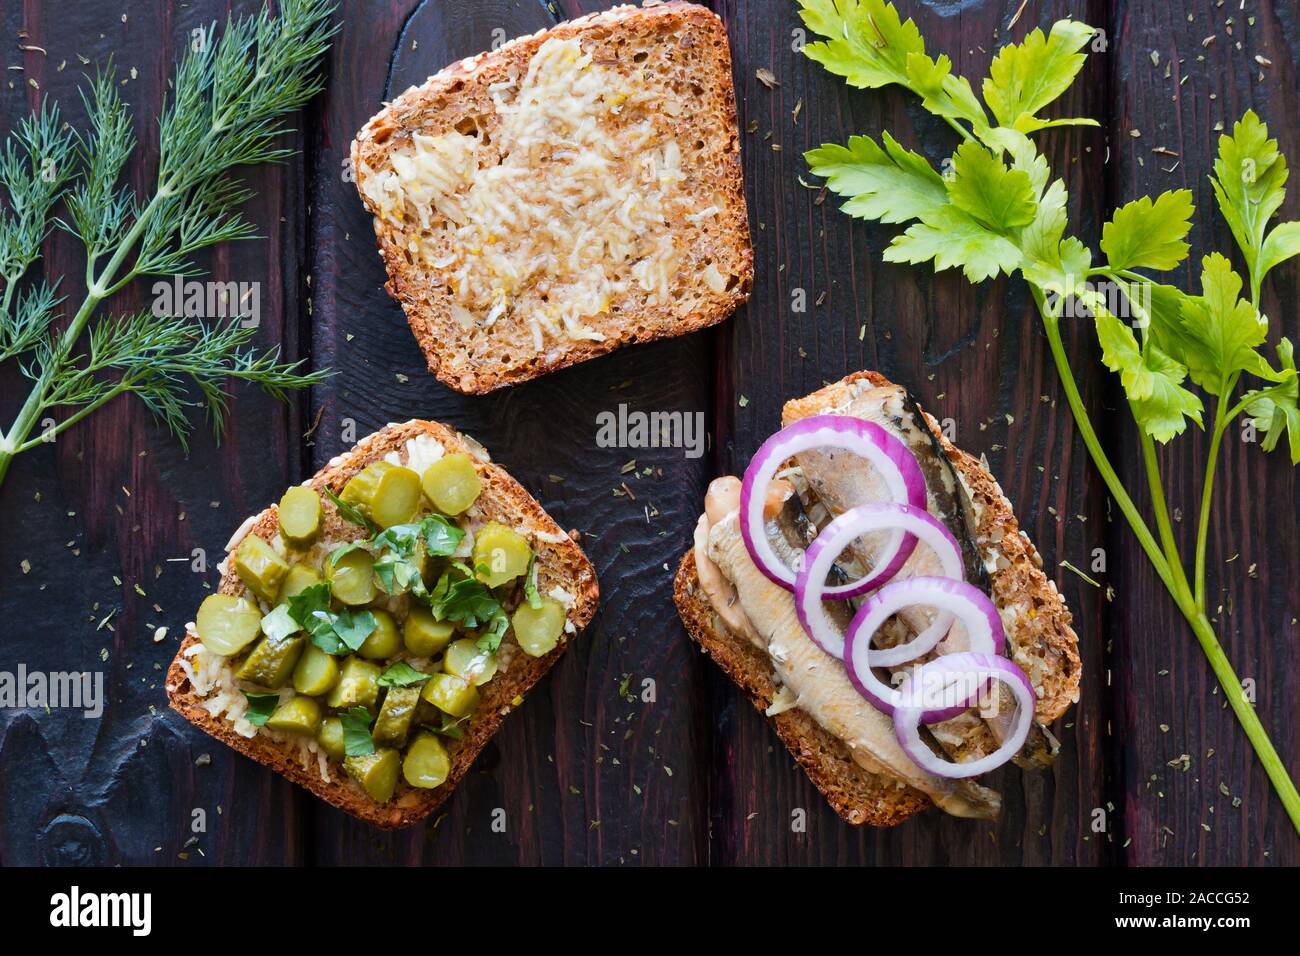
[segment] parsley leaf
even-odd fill
[[[988,116],[975,94],[968,80],[951,72],[951,60],[945,55],[941,55],[936,59],[932,59],[923,53],[913,52],[907,56],[907,83],[922,99],[924,107],[937,115],[952,119],[965,119],[978,130],[988,129]]]
[[[1288,172],[1285,159],[1279,151],[1277,141],[1269,137],[1267,126],[1249,109],[1234,126],[1231,134],[1221,136],[1211,181],[1220,210],[1243,253],[1252,276],[1261,277],[1257,265],[1268,221],[1280,208],[1284,198]]]
[[[1186,258],[1190,246],[1184,239],[1191,227],[1190,218],[1194,212],[1191,191],[1184,189],[1161,193],[1154,201],[1147,196],[1120,207],[1103,227],[1101,246],[1111,268],[1117,272],[1139,267],[1163,271],[1173,269]]]
[[[1003,272],[1010,274],[1022,263],[1022,253],[1013,242],[989,229],[953,205],[947,205],[929,214],[901,235],[894,238],[882,254],[885,261],[917,263],[933,260],[936,271],[960,267],[971,282],[979,282]]]
[[[850,136],[847,147],[828,143],[804,154],[812,173],[827,179],[826,187],[838,195],[850,198],[841,209],[849,215],[893,224],[906,222],[921,217],[947,203],[947,193],[942,179],[925,158],[902,147],[887,132],[882,135],[883,149],[868,136]]]
[[[1045,121],[1037,117],[1038,112],[1062,95],[1069,87],[1082,67],[1086,56],[1081,50],[1094,36],[1093,28],[1077,21],[1062,20],[1055,23],[1046,37],[1040,28],[1032,30],[1021,43],[1004,46],[990,64],[990,77],[984,81],[982,89],[984,99],[1000,124],[1026,133],[1062,123],[1096,125],[1092,120]]]
[[[369,610],[354,612],[349,609],[334,613],[330,608],[330,587],[327,581],[307,588],[289,599],[288,615],[307,631],[313,644],[329,654],[339,655],[348,650],[356,651],[377,626],[377,621]]]
[[[877,88],[893,84],[907,84],[909,54],[925,54],[924,43],[914,22],[910,18],[903,23],[893,4],[878,0],[802,0],[800,16],[811,31],[826,38],[825,42],[808,43],[803,52],[810,58],[820,63],[830,72],[844,77],[851,87]]]
[[[1260,282],[1268,271],[1290,258],[1300,254],[1300,221],[1287,221],[1279,224],[1266,236],[1260,250],[1255,273],[1255,281]]]
[[[357,706],[346,711],[340,712],[338,716],[343,729],[345,755],[350,757],[371,755],[376,750],[370,730],[372,719],[371,715],[365,707]]]
[[[1256,428],[1263,432],[1265,437],[1261,444],[1264,451],[1269,452],[1276,448],[1284,431],[1288,437],[1290,458],[1293,465],[1300,464],[1300,411],[1296,405],[1300,390],[1297,380],[1293,346],[1289,338],[1283,337],[1276,348],[1283,372],[1278,376],[1282,383],[1267,389],[1248,392],[1243,399],[1248,401],[1247,410]]]
[[[248,707],[244,716],[252,726],[261,727],[266,723],[278,705],[279,701],[279,694],[258,694],[245,691],[244,694],[248,701]]]
[[[1120,373],[1121,381],[1139,424],[1157,441],[1166,442],[1186,429],[1186,419],[1190,418],[1198,424],[1202,424],[1202,404],[1198,398],[1181,385],[1187,374],[1186,368],[1151,343],[1142,349],[1129,326],[1094,303],[1090,303],[1095,315],[1098,337],[1103,351],[1103,362],[1110,370]]]
[[[1133,402],[1134,415],[1138,422],[1154,440],[1164,443],[1186,430],[1186,418],[1201,426],[1203,405],[1199,398],[1181,384],[1188,373],[1186,368],[1155,346],[1148,344],[1143,355],[1143,362],[1149,377],[1149,395]]]
[[[379,529],[369,517],[361,510],[355,506],[342,500],[330,488],[326,487],[322,489],[326,495],[335,506],[340,516],[349,522],[363,527],[373,536],[379,534]]]
[[[500,604],[488,588],[476,579],[467,567],[459,564],[442,575],[429,596],[431,609],[438,620],[450,620],[470,629],[478,627],[504,612]]]
[[[465,535],[464,531],[444,516],[432,513],[420,522],[392,526],[375,536],[371,543],[385,552],[374,564],[375,573],[385,591],[393,595],[409,590],[421,596],[426,593],[419,562],[420,549],[427,556],[449,556],[455,552]]]
[[[345,646],[352,651],[358,650],[367,638],[379,626],[373,613],[367,609],[357,612],[347,609],[330,615],[329,623],[334,633]],[[320,611],[316,614],[320,618]]]
[[[526,601],[531,608],[540,609],[543,605],[543,600],[537,588],[536,577],[536,566],[537,556],[534,552],[530,557],[528,568],[523,577],[523,589]]]
[[[424,582],[419,568],[411,559],[399,556],[391,552],[386,552],[373,565],[374,572],[382,588],[390,595],[410,591],[420,594],[424,589]]]
[[[430,514],[419,524],[419,533],[424,545],[426,553],[432,556],[450,556],[454,554],[465,536],[465,531],[442,514]]]
[[[481,634],[475,645],[479,650],[488,653],[494,653],[499,649],[506,631],[510,625],[510,620],[501,608],[490,620],[487,628]]]
[[[378,683],[382,686],[392,686],[403,687],[421,684],[427,681],[431,675],[419,671],[405,661],[396,661],[385,669],[378,679]]]
[[[1252,305],[1239,297],[1243,282],[1223,255],[1214,253],[1202,259],[1202,296],[1185,296],[1181,307],[1182,358],[1189,368],[1193,381],[1214,395],[1223,395],[1243,370],[1269,379],[1275,376],[1256,349],[1266,339],[1267,323]]]
[[[967,141],[960,146],[953,158],[952,173],[946,181],[947,191],[952,204],[992,230],[1002,233],[1032,223],[1036,213],[1035,191],[1028,172],[1020,169],[1010,169],[988,149],[975,141]]]

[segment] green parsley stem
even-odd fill
[[[1236,715],[1266,772],[1296,831],[1300,834],[1300,794],[1272,743],[1242,685],[1225,654],[1212,625],[1203,612],[1196,607],[1193,596],[1185,588],[1182,595],[1174,594],[1180,609],[1189,622],[1216,676],[1224,690],[1226,699]]]
[[[1165,556],[1123,485],[1100,443],[1082,400],[1065,351],[1059,328],[1059,318],[1048,308],[1043,290],[1031,283],[1030,288],[1041,315],[1049,345],[1067,400],[1083,441],[1110,492],[1166,587],[1172,589],[1172,576]]]
[[[1148,483],[1158,530],[1173,582],[1183,589],[1188,589],[1188,584],[1180,553],[1174,536],[1154,442],[1151,436],[1138,424],[1145,473]]]
[[[1206,608],[1206,596],[1205,577],[1210,513],[1217,462],[1223,436],[1234,416],[1227,412],[1227,398],[1236,382],[1235,375],[1223,392],[1223,396],[1215,398],[1215,414],[1199,509],[1194,571],[1195,590],[1194,595],[1196,605],[1203,613]]]
[[[1059,318],[1048,309],[1043,291],[1031,284],[1031,291],[1041,313],[1051,352],[1076,424],[1095,465],[1161,579],[1196,636],[1232,708],[1296,830],[1300,834],[1300,795],[1225,654],[1214,629],[1189,586],[1174,544],[1152,440],[1143,432],[1143,450],[1158,522],[1169,551],[1169,558],[1162,551],[1124,488],[1098,440],[1080,396],[1060,335]],[[1221,439],[1222,431],[1216,420],[1216,433]],[[1233,414],[1222,416],[1225,422],[1231,422]]]
[[[973,134],[960,123],[952,117],[945,116],[941,118],[965,140],[974,140]]]

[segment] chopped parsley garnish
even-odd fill
[[[366,708],[358,706],[342,712],[338,715],[343,730],[345,754],[350,757],[371,755],[376,750],[370,730],[372,719],[371,715]]]
[[[279,701],[279,694],[258,694],[245,691],[244,694],[248,701],[248,708],[244,716],[252,726],[261,727],[266,723],[278,705]]]
[[[387,667],[380,676],[378,682],[382,686],[408,687],[426,682],[431,675],[417,670],[405,661],[397,661]]]
[[[337,612],[330,610],[330,587],[327,581],[307,588],[289,599],[288,615],[307,631],[313,644],[329,654],[338,655],[357,650],[365,640],[377,628],[377,621],[369,609],[356,612],[347,609]]]
[[[540,609],[543,605],[543,601],[536,584],[536,564],[537,556],[535,552],[530,557],[528,568],[523,578],[523,587],[525,599],[530,607],[534,609]]]
[[[428,597],[433,614],[439,620],[449,620],[466,630],[485,627],[488,631],[479,638],[478,647],[486,652],[495,652],[510,622],[502,605],[488,588],[474,577],[473,572],[463,563],[458,562],[442,575]]]
[[[431,514],[418,523],[395,525],[374,536],[371,541],[372,545],[383,550],[383,555],[375,562],[374,569],[381,586],[387,592],[392,594],[410,591],[423,598],[426,592],[420,566],[422,556],[452,556],[466,533],[443,515]]]

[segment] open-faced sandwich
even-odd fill
[[[679,335],[720,322],[749,297],[753,267],[742,182],[730,58],[725,28],[717,15],[693,3],[673,2],[600,11],[456,63],[397,97],[359,131],[351,148],[357,188],[371,214],[388,275],[387,288],[401,305],[434,375],[462,393],[483,393],[601,355],[627,344]]]
[[[851,824],[893,825],[932,804],[960,817],[991,818],[1000,810],[1000,795],[976,778],[1011,760],[1027,768],[1047,765],[1058,747],[1048,728],[1078,697],[1080,663],[1070,613],[993,477],[977,460],[953,447],[907,392],[875,372],[861,372],[784,406],[784,428],[762,446],[742,478],[719,478],[711,484],[694,540],[677,573],[674,599],[688,631],[770,719],[784,743],[839,814]]]
[[[231,537],[218,591],[204,599],[166,676],[170,705],[198,727],[359,818],[385,828],[409,825],[425,817],[447,798],[501,722],[593,617],[599,588],[591,565],[577,543],[476,442],[440,424],[419,420],[384,427],[247,522]]]

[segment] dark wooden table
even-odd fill
[[[339,374],[287,407],[237,390],[225,443],[198,436],[187,459],[132,400],[121,399],[44,449],[20,456],[0,494],[0,670],[103,670],[110,703],[100,720],[63,710],[0,712],[0,863],[207,864],[475,863],[616,864],[1300,864],[1298,841],[1192,638],[1109,503],[1071,422],[1024,285],[1004,281],[973,288],[959,278],[880,262],[891,231],[853,222],[800,183],[805,148],[886,127],[936,158],[953,149],[952,135],[899,92],[854,92],[794,50],[799,23],[789,0],[716,0],[732,43],[756,271],[752,302],[716,330],[630,350],[485,398],[457,396],[430,377],[398,307],[387,297],[368,219],[342,170],[351,135],[382,101],[453,59],[605,4],[524,0],[344,0],[325,91],[301,117],[288,164],[254,171],[250,214],[265,238],[219,249],[206,262],[217,278],[261,282],[263,339]],[[956,424],[959,445],[986,456],[1075,612],[1085,670],[1082,700],[1063,723],[1061,759],[1048,775],[1000,774],[1007,809],[1001,824],[972,824],[931,812],[891,831],[853,830],[832,813],[757,713],[688,641],[671,609],[670,580],[711,476],[738,470],[777,423],[781,402],[859,368],[879,368]],[[599,618],[489,746],[438,822],[388,835],[351,820],[189,727],[165,708],[162,672],[205,589],[191,557],[201,547],[214,565],[232,529],[349,444],[344,436],[415,416],[444,420],[480,438],[565,526],[579,527],[602,580]],[[1187,186],[1207,211],[1215,132],[1253,106],[1300,163],[1300,10],[1294,0],[1080,0],[902,0],[931,44],[969,75],[982,75],[997,44],[1071,13],[1103,30],[1107,41],[1061,109],[1102,124],[1045,136],[1049,157],[1071,186],[1072,218],[1095,241],[1104,210],[1146,192]],[[1241,675],[1256,680],[1260,713],[1288,765],[1299,771],[1296,478],[1283,456],[1227,441],[1209,567],[1221,634]],[[253,0],[0,1],[3,130],[48,92],[76,122],[81,64],[114,55],[143,145],[130,169],[137,185],[152,171],[154,124],[176,49],[198,25],[255,7]],[[618,407],[707,413],[712,452],[693,461],[674,449],[631,451],[596,447],[596,414]],[[1134,436],[1115,381],[1096,362],[1095,336],[1081,324],[1068,333],[1086,399],[1131,487],[1140,482]],[[1204,439],[1198,435],[1164,458],[1188,554]],[[1264,306],[1294,339],[1300,267],[1295,260],[1271,274]],[[82,271],[74,244],[59,235],[47,242],[47,269],[74,277]],[[1193,258],[1231,243],[1217,216],[1204,215],[1192,236]],[[1058,565],[1086,568],[1102,548],[1111,598]],[[0,405],[7,423],[23,382],[13,368],[0,369]],[[150,301],[144,282],[115,301],[121,310]],[[792,311],[792,290],[806,290],[808,312]],[[806,833],[789,825],[796,808],[807,810]],[[490,829],[494,809],[506,810],[506,832]]]

